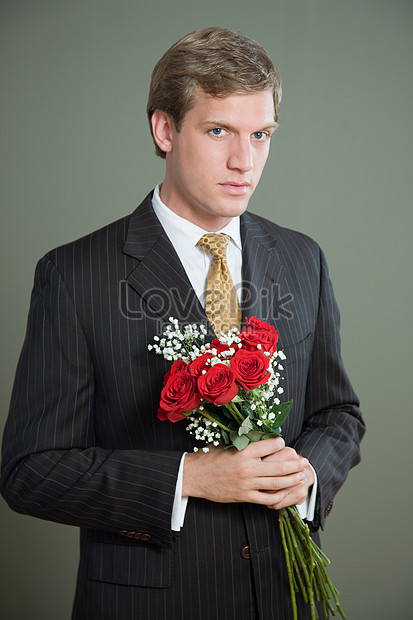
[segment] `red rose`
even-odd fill
[[[269,364],[269,357],[265,356],[260,350],[250,351],[243,349],[239,349],[231,360],[230,364],[236,379],[240,385],[249,391],[267,382],[270,377],[270,373],[267,372]]]
[[[245,321],[245,326],[240,335],[241,341],[244,348],[250,351],[254,351],[258,349],[257,345],[261,343],[261,350],[270,352],[272,355],[276,350],[276,345],[278,340],[279,332],[275,330],[275,327],[266,322],[260,320],[255,317],[251,317],[250,319],[246,318]]]
[[[212,354],[207,352],[199,357],[194,359],[193,361],[189,363],[188,370],[193,377],[199,377],[202,373],[203,370],[207,370],[211,366],[207,366],[206,363],[209,359],[213,358]]]
[[[170,370],[169,371],[165,373],[163,383],[164,387],[165,386],[170,376],[174,374],[183,370],[187,369],[187,363],[182,360],[178,360],[173,363],[173,364]]]
[[[184,413],[187,413],[198,407],[201,401],[201,397],[198,391],[196,378],[191,375],[187,370],[181,370],[170,375],[161,393],[160,406],[158,412],[158,418],[162,420],[168,419],[172,422],[176,422],[185,418]]]
[[[235,397],[238,392],[238,387],[236,383],[234,373],[231,368],[222,363],[218,363],[208,369],[206,373],[202,375],[198,378],[198,389],[205,398],[216,405],[222,405],[228,403]]]

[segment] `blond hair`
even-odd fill
[[[266,50],[252,39],[234,31],[216,27],[210,27],[187,34],[170,47],[157,63],[152,73],[147,106],[147,113],[152,135],[151,117],[156,109],[162,110],[171,117],[178,132],[186,114],[194,104],[196,90],[200,88],[206,93],[214,97],[222,97],[231,94],[259,92],[266,90],[272,92],[275,112],[274,121],[278,121],[279,107],[281,96],[281,82],[276,70]],[[154,141],[157,155],[165,159],[165,154]]]

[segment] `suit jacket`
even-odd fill
[[[48,253],[37,265],[26,336],[17,370],[3,446],[2,492],[9,505],[18,512],[81,527],[81,552],[73,618],[87,620],[151,618],[155,619],[291,619],[289,589],[276,512],[254,504],[219,504],[191,497],[189,501],[183,529],[178,534],[170,529],[176,479],[182,452],[192,450],[194,439],[185,429],[185,423],[160,422],[156,416],[163,377],[170,364],[146,348],[171,315],[185,322],[206,322],[206,317],[172,245],[152,210],[150,194],[133,214],[83,238]],[[240,220],[243,245],[243,316],[256,316],[275,325],[280,333],[279,345],[287,356],[283,385],[286,399],[294,398],[294,406],[282,430],[287,443],[309,459],[318,474],[319,488],[313,531],[323,526],[333,498],[349,471],[359,460],[359,442],[364,430],[357,401],[340,359],[339,318],[323,254],[313,240],[246,212]],[[299,601],[300,619],[311,616]]]

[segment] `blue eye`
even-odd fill
[[[216,136],[221,136],[223,131],[223,129],[219,127],[218,127],[211,129],[212,134]]]
[[[253,133],[254,139],[261,141],[267,139],[265,138],[269,137],[267,133],[262,131],[258,131]]]

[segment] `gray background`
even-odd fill
[[[325,249],[342,314],[343,357],[361,399],[368,427],[361,466],[354,470],[337,498],[323,538],[324,548],[333,561],[330,573],[338,585],[349,620],[382,620],[411,618],[412,496],[411,318],[412,212],[412,47],[413,3],[408,0],[210,0],[202,5],[190,0],[152,2],[78,0],[2,0],[0,4],[1,112],[1,338],[1,422],[5,420],[16,362],[22,343],[35,262],[48,250],[129,213],[162,176],[163,164],[154,154],[144,112],[150,73],[159,56],[183,33],[204,26],[219,25],[241,30],[265,45],[282,73],[284,92],[280,122],[261,184],[251,202],[251,210],[313,236]],[[0,501],[0,616],[6,620],[65,620],[69,618],[77,563],[78,530],[14,514]]]

